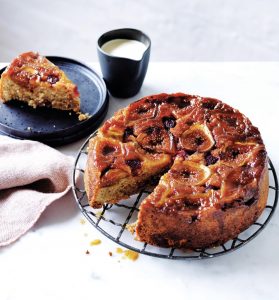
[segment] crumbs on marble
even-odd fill
[[[82,225],[86,223],[85,219],[80,219],[80,224],[82,224]]]
[[[99,239],[94,239],[96,240],[92,240],[90,243],[90,246],[95,246],[101,244],[101,240]]]
[[[89,250],[86,250],[85,254],[88,255],[90,254]]]
[[[108,252],[109,256],[113,256],[112,252],[110,251]]]
[[[125,250],[124,253],[124,257],[122,258],[127,258],[133,261],[137,260],[139,256],[140,255],[136,252],[131,250]]]
[[[116,253],[121,254],[123,253],[123,249],[119,247],[116,248]]]
[[[136,252],[131,250],[124,250],[121,248],[117,247],[116,249],[116,253],[119,254],[123,254],[122,259],[126,259],[127,258],[133,261],[137,260],[139,256],[139,253]]]

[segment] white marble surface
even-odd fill
[[[82,217],[71,195],[51,205],[44,213],[33,229],[11,246],[0,249],[0,299],[6,300],[29,299],[83,299],[124,299],[131,298],[150,299],[152,295],[158,299],[210,299],[219,300],[244,299],[248,300],[267,299],[272,300],[279,299],[277,288],[279,273],[279,224],[277,211],[266,229],[254,240],[244,247],[230,254],[214,259],[198,261],[173,261],[153,258],[141,255],[137,261],[123,260],[120,255],[115,254],[116,244],[106,238],[88,223],[79,224]],[[259,127],[267,147],[268,152],[277,170],[279,170],[279,137],[278,133],[279,105],[279,63],[179,63],[151,63],[143,88],[137,98],[154,93],[180,91],[219,98],[243,112]],[[74,156],[83,141],[80,141],[58,149],[63,152]],[[108,117],[114,111],[132,100],[111,99]],[[93,247],[89,245],[90,241],[99,237],[102,241],[101,245]],[[112,258],[108,254],[109,250],[113,252]],[[90,255],[84,254],[88,248]],[[97,65],[92,65],[98,69]]]

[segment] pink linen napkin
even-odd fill
[[[4,246],[9,244],[16,240],[25,233],[33,226],[47,206],[64,195],[70,190],[71,180],[71,174],[73,163],[73,158],[64,155],[56,150],[38,142],[26,140],[18,140],[7,137],[0,136],[0,246]]]

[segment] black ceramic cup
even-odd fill
[[[112,96],[120,98],[126,98],[131,97],[138,93],[143,83],[147,70],[149,61],[151,45],[151,41],[149,37],[141,31],[129,28],[123,28],[110,31],[105,33],[98,39],[97,46],[97,50],[102,73],[108,89]],[[110,55],[102,50],[102,47],[105,43],[115,39],[127,39],[140,41],[145,44],[146,48],[140,60],[138,60]]]

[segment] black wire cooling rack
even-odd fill
[[[270,220],[277,206],[279,189],[277,176],[271,160],[269,160],[269,179],[270,183],[268,200],[265,208],[259,219],[243,232],[234,239],[227,242],[217,247],[202,249],[188,250],[184,250],[173,248],[163,248],[152,246],[142,242],[136,241],[134,237],[127,229],[128,226],[136,221],[140,203],[146,196],[149,192],[144,190],[137,195],[135,195],[126,200],[113,205],[105,205],[100,209],[94,209],[89,206],[83,183],[83,178],[87,157],[88,140],[97,133],[93,133],[85,142],[82,146],[76,158],[73,173],[73,185],[72,187],[75,199],[81,211],[91,224],[107,237],[122,246],[139,253],[160,258],[175,259],[196,259],[213,258],[233,251],[245,245],[258,235],[266,226]]]

